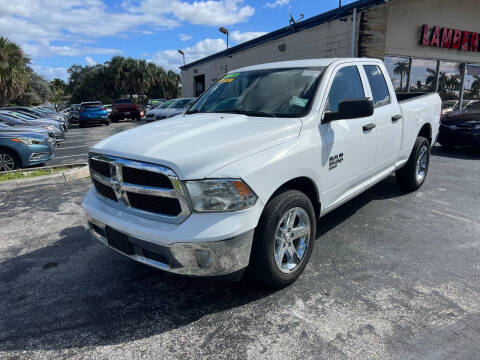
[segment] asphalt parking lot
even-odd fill
[[[144,123],[145,122],[137,122],[130,120],[125,120],[118,123],[111,123],[109,126],[101,125],[90,126],[85,128],[79,128],[76,124],[72,125],[68,132],[66,132],[66,138],[55,150],[55,158],[47,163],[46,165],[58,165],[75,163],[80,162],[86,162],[89,148],[99,141],[113,134]]]
[[[172,276],[134,262],[106,248],[89,237],[80,206],[82,197],[90,185],[86,180],[59,186],[41,186],[0,193],[0,325],[0,358],[24,358],[47,359],[66,358],[261,359],[479,359],[480,352],[480,153],[468,151],[447,152],[435,146],[426,183],[418,193],[404,194],[398,190],[391,177],[320,220],[318,226],[318,238],[309,264],[300,279],[290,287],[274,292],[255,287],[247,282],[229,283]],[[116,129],[116,127],[81,129],[87,134]],[[73,128],[68,136],[78,134]]]

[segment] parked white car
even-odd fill
[[[310,257],[316,236],[316,223],[319,218],[394,173],[401,188],[414,191],[423,185],[429,168],[430,146],[437,135],[441,111],[441,100],[437,94],[396,94],[382,61],[367,59],[322,59],[284,62],[247,67],[229,73],[208,89],[184,115],[128,130],[101,141],[92,148],[89,158],[93,187],[84,198],[83,206],[93,235],[104,244],[135,260],[169,272],[199,276],[240,275],[245,269],[260,282],[272,287],[282,287],[291,283],[302,273]]]

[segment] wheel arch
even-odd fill
[[[430,123],[425,123],[421,128],[418,134],[418,136],[424,137],[427,138],[431,146],[432,145],[432,127]]]
[[[278,187],[273,193],[268,200],[267,203],[271,201],[275,197],[280,194],[288,190],[297,190],[305,194],[311,201],[315,211],[316,217],[319,218],[321,210],[321,204],[318,189],[314,181],[310,177],[301,176],[289,180]]]
[[[23,166],[23,162],[22,158],[18,152],[14,149],[10,147],[4,145],[0,145],[0,151],[2,150],[6,150],[12,153],[16,156],[18,161],[19,161],[20,165]]]

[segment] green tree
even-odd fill
[[[408,73],[409,63],[408,61],[403,61],[405,62],[399,62],[395,63],[394,74],[400,76],[400,91],[404,90],[403,89],[403,77]]]
[[[29,59],[18,45],[10,41],[5,37],[0,37],[0,105],[6,105],[12,99],[20,95],[26,86],[29,78],[29,73],[28,69]]]

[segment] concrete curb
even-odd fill
[[[85,178],[89,176],[89,168],[87,164],[84,164],[84,166],[77,168],[71,169],[55,174],[41,176],[22,179],[9,180],[0,182],[0,191],[4,191],[27,187],[31,186],[51,184],[62,183],[66,183],[71,181],[80,179]],[[63,167],[66,165],[60,165],[57,167]],[[54,168],[54,166],[51,166],[47,168]]]

